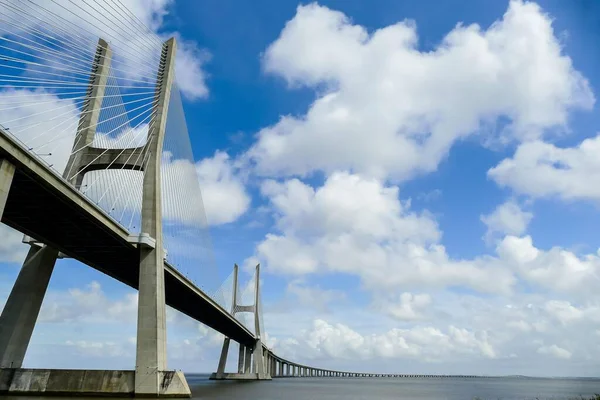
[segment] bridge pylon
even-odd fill
[[[88,88],[81,112],[71,156],[62,176],[79,190],[85,173],[90,171],[112,169],[130,169],[144,172],[142,191],[141,235],[130,239],[139,249],[139,264],[130,266],[139,269],[139,290],[135,371],[44,370],[22,369],[23,361],[59,251],[32,238],[24,237],[31,247],[0,317],[0,392],[9,391],[16,384],[14,392],[27,393],[40,392],[39,382],[46,381],[46,393],[57,392],[61,393],[99,395],[131,395],[151,397],[191,397],[191,392],[182,371],[167,371],[166,350],[166,315],[164,269],[165,257],[163,243],[161,191],[161,164],[168,108],[173,79],[176,47],[175,37],[163,43],[157,75],[153,106],[147,141],[143,146],[124,150],[93,147],[112,56],[110,45],[104,39],[99,39],[91,70]],[[0,218],[15,169],[6,160],[0,160]],[[130,160],[143,159],[134,155],[147,154],[145,163]]]
[[[260,263],[255,268],[254,301],[251,305],[238,304],[238,273],[239,267],[235,263],[233,274],[233,283],[232,306],[230,312],[235,318],[235,313],[246,312],[253,313],[254,317],[255,335],[256,340],[252,348],[239,343],[238,370],[236,373],[226,373],[225,368],[231,339],[227,337],[224,338],[223,345],[216,374],[211,374],[210,379],[215,380],[271,380],[270,368],[267,362],[268,358],[268,351],[264,348],[262,340],[262,330],[260,314],[262,311],[260,300]]]
[[[0,317],[0,368],[21,368],[52,272],[59,254],[58,250],[52,248],[29,237],[25,236],[23,241],[30,244],[30,248],[14,286]],[[72,153],[63,172],[63,177],[79,187],[81,183],[82,175],[78,182],[69,179],[70,171],[82,167],[83,157],[81,150],[87,148],[93,141],[95,134],[105,90],[112,54],[112,50],[106,41],[99,39],[92,65],[87,96],[82,108]]]

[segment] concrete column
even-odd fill
[[[244,373],[251,373],[252,359],[252,348],[251,348],[247,346],[245,348],[245,354],[244,369]]]
[[[268,354],[267,356],[263,356],[264,361],[265,373],[269,375],[272,375],[271,367],[270,363],[271,358]]]
[[[263,364],[264,370],[266,375],[271,375],[269,365],[269,359],[271,358],[271,354],[267,350],[263,348],[262,354],[263,356]]]
[[[258,379],[266,379],[265,366],[265,362],[263,356],[261,336],[262,338],[262,328],[260,325],[260,313],[262,312],[262,308],[260,304],[260,264],[257,263],[255,275],[255,293],[254,304],[255,332],[257,339],[254,351],[254,364],[258,375]]]
[[[155,241],[155,247],[144,246],[140,244],[139,287],[135,381],[135,395],[157,396],[160,392],[161,383],[160,372],[165,371],[167,367],[166,352],[166,308],[165,303],[163,237],[162,223],[161,175],[160,170],[167,115],[171,88],[174,76],[174,66],[176,45],[175,38],[170,38],[163,46],[157,80],[156,101],[154,105],[148,136],[150,139],[146,145],[150,155],[144,173],[141,217],[142,221],[141,233],[149,234]]]
[[[0,162],[0,219],[2,218],[8,196],[14,175],[15,171],[15,166],[7,160],[3,159]]]
[[[0,368],[21,368],[35,325],[52,272],[58,255],[58,251],[50,247],[45,246],[41,247],[31,246],[21,270],[13,287],[0,317]]]
[[[217,373],[216,372],[217,379],[222,379],[224,375],[228,352],[230,343],[230,338],[225,336],[224,340],[218,366]]]
[[[112,51],[108,43],[102,39],[99,39],[90,77],[88,93],[90,93],[83,104],[76,135],[72,149],[72,154],[69,158],[62,177],[70,181],[78,190],[83,180],[84,174],[79,172],[84,166],[81,161],[85,155],[85,149],[93,142],[99,118],[105,90],[105,86],[109,75],[109,71],[112,55]]]
[[[240,374],[244,372],[244,363],[245,347],[240,342],[239,346],[238,363],[238,373],[240,373]]]
[[[254,372],[258,374],[258,379],[266,379],[265,364],[263,356],[262,343],[259,337],[256,342],[253,353],[253,362]],[[258,281],[258,276],[257,279]]]

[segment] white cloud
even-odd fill
[[[538,349],[538,353],[546,355],[549,355],[556,358],[563,359],[570,359],[572,355],[573,354],[569,351],[565,349],[554,344],[550,346],[543,346]]]
[[[129,346],[125,343],[105,342],[100,342],[98,341],[94,342],[83,340],[71,341],[73,340],[69,340],[64,344],[75,348],[77,354],[82,355],[96,357],[125,357],[130,356],[135,353],[135,347]]]
[[[589,254],[580,256],[559,247],[554,247],[547,251],[540,250],[534,246],[530,236],[521,237],[507,236],[498,244],[497,252],[504,265],[513,269],[524,279],[541,287],[555,291],[570,293],[575,296],[586,296],[596,294],[596,288],[600,281],[600,256],[596,254]]]
[[[488,176],[497,182],[500,186],[509,187],[518,193],[524,194],[534,197],[543,197],[556,196],[565,200],[592,200],[597,201],[600,197],[600,188],[590,183],[600,179],[600,162],[597,155],[600,150],[600,135],[584,140],[578,145],[573,147],[561,148],[549,143],[534,141],[521,144],[512,158],[507,158],[488,171]]]
[[[486,241],[489,241],[496,233],[520,236],[526,232],[527,227],[533,216],[532,212],[523,211],[519,205],[513,200],[508,201],[499,205],[492,213],[480,216],[481,221],[487,226]]]
[[[235,220],[247,211],[250,206],[251,199],[246,191],[242,180],[226,152],[217,151],[212,158],[206,158],[197,163],[196,168],[202,193],[202,196],[209,224],[214,225],[229,223]]]
[[[600,323],[600,305],[592,303],[584,306],[577,306],[568,301],[560,300],[549,300],[544,304],[544,309],[551,317],[559,322],[564,326],[571,324],[586,322]]]
[[[398,187],[384,186],[377,180],[344,173],[335,173],[329,177],[321,187],[315,189],[295,179],[281,183],[266,180],[261,190],[270,200],[277,226],[281,234],[268,234],[256,249],[256,257],[266,263],[267,271],[288,274],[303,274],[321,272],[339,272],[358,275],[366,287],[372,290],[425,287],[443,287],[447,285],[461,285],[485,292],[507,292],[515,281],[509,270],[489,263],[485,258],[473,260],[452,260],[438,241],[441,235],[434,219],[426,213],[420,214],[410,211],[410,202],[401,202],[398,198]]]
[[[528,282],[538,289],[570,294],[578,298],[595,293],[595,288],[600,282],[600,253],[579,255],[557,246],[547,250],[536,248],[530,236],[507,235],[497,243],[494,256],[480,256],[470,259],[453,259],[439,241],[441,234],[434,219],[426,213],[418,214],[410,210],[410,202],[401,202],[398,198],[398,187],[385,186],[375,180],[345,173],[335,173],[321,186],[315,189],[295,179],[283,182],[265,181],[261,191],[269,198],[278,233],[268,233],[257,246],[253,261],[260,260],[268,272],[289,275],[340,273],[358,276],[365,288],[375,292],[410,291],[458,286],[467,287],[483,293],[507,294],[514,291],[519,278]],[[502,224],[491,217],[487,219],[491,226],[497,227]],[[523,227],[508,224],[508,228],[519,230]]]
[[[410,321],[423,319],[424,317],[423,313],[432,302],[431,296],[427,293],[413,294],[408,292],[404,292],[398,296],[399,302],[398,300],[392,301],[380,300],[378,306],[382,308],[392,317],[399,320]]]
[[[323,289],[317,285],[318,286],[310,286],[299,280],[294,280],[287,285],[286,292],[294,296],[294,304],[299,306],[313,308],[320,311],[327,311],[330,303],[337,302],[346,299],[346,294],[344,291],[327,289]]]
[[[293,86],[305,86],[315,89],[317,97],[304,116],[285,116],[277,123],[260,131],[257,142],[246,155],[256,164],[258,173],[270,175],[308,174],[320,170],[330,173],[337,170],[349,170],[381,177],[407,179],[416,173],[434,171],[455,141],[477,132],[482,125],[495,124],[499,116],[509,120],[509,125],[501,129],[498,140],[503,141],[541,138],[549,128],[563,129],[566,124],[568,110],[575,108],[591,109],[594,99],[587,82],[572,66],[570,58],[562,53],[560,44],[554,33],[550,19],[536,4],[511,1],[505,15],[486,30],[476,25],[457,25],[434,51],[419,52],[415,23],[403,21],[369,33],[363,26],[353,25],[345,14],[314,4],[298,7],[295,17],[286,24],[279,37],[265,52],[264,67],[267,72],[281,76]]]
[[[378,334],[363,335],[340,323],[331,324],[321,319],[315,319],[312,324],[311,329],[302,332],[294,337],[276,344],[275,350],[280,351],[283,356],[297,356],[301,354],[302,359],[326,359],[330,357],[340,359],[367,359],[415,358],[433,362],[443,360],[456,355],[490,358],[496,357],[495,351],[489,342],[485,331],[475,333],[471,331],[450,326],[444,331],[431,327],[416,327],[409,329],[394,329]]]
[[[0,224],[0,262],[18,263],[23,261],[29,249],[29,246],[22,243],[23,234],[3,224]]]
[[[73,100],[61,98],[43,89],[22,89],[6,88],[0,91],[0,102],[10,106],[0,109],[0,123],[22,142],[30,148],[57,171],[62,174],[70,155],[76,133],[79,111]]]
[[[122,299],[116,300],[110,299],[102,289],[100,284],[96,281],[92,281],[84,289],[74,288],[70,289],[66,292],[61,292],[49,293],[41,308],[39,320],[41,322],[63,323],[71,321],[104,322],[129,322],[137,320],[137,308],[138,296],[136,292],[126,294]]]
[[[380,181],[343,172],[337,172],[328,177],[324,185],[316,190],[296,179],[280,183],[268,180],[264,182],[261,188],[263,195],[268,196],[278,216],[277,225],[280,229],[300,235],[304,234],[311,235],[328,234],[341,235],[348,233],[359,237],[377,240],[387,238],[392,236],[400,240],[407,238],[420,242],[435,240],[439,237],[436,223],[427,215],[420,216],[414,213],[408,213],[410,202],[402,203],[398,200],[399,188],[394,186],[383,186]]]
[[[580,319],[583,317],[583,311],[572,305],[569,302],[563,301],[552,300],[547,302],[545,306],[545,310],[563,324],[571,323]]]

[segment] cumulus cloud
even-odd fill
[[[76,133],[79,111],[74,100],[62,98],[42,88],[34,89],[20,89],[7,87],[0,91],[0,103],[10,106],[0,109],[0,123],[30,148],[57,171],[62,174],[70,155]]]
[[[600,281],[600,249],[598,254],[587,254],[580,256],[559,247],[554,247],[546,251],[536,248],[530,236],[521,237],[507,236],[497,245],[497,253],[505,266],[513,269],[524,279],[535,284],[540,288],[581,296],[591,295],[595,293],[595,288]]]
[[[136,321],[137,317],[137,306],[138,298],[137,293],[128,293],[122,299],[116,300],[110,299],[102,289],[101,285],[97,281],[93,281],[82,289],[78,288],[72,288],[65,292],[61,292],[49,293],[47,300],[43,304],[40,313],[39,321],[43,322],[60,323],[72,321],[103,322],[117,321],[124,322]]]
[[[379,300],[377,305],[384,310],[387,314],[396,319],[406,321],[420,320],[424,318],[424,312],[431,303],[432,301],[431,297],[428,293],[413,294],[408,292],[404,292],[399,295],[397,299],[389,300]]]
[[[529,140],[544,137],[549,129],[561,129],[566,125],[568,111],[576,108],[591,109],[594,100],[587,81],[572,65],[570,58],[563,54],[549,17],[535,3],[511,1],[505,15],[485,30],[476,24],[465,26],[459,24],[445,36],[440,45],[432,51],[420,51],[415,22],[403,21],[368,33],[366,28],[353,24],[346,15],[315,3],[298,7],[295,15],[264,53],[264,70],[282,77],[292,86],[305,86],[315,90],[317,97],[303,116],[283,116],[279,122],[260,131],[256,142],[246,156],[256,164],[258,173],[270,175],[309,174],[314,171],[350,170],[383,178],[408,179],[416,173],[434,171],[456,140],[478,132],[482,126],[495,125],[499,117],[510,122],[494,136],[500,142]]]
[[[30,247],[22,243],[23,234],[3,224],[0,224],[0,262],[15,263],[22,262],[24,259]]]
[[[328,289],[322,289],[319,285],[311,286],[300,280],[294,280],[286,286],[286,292],[292,295],[295,301],[294,303],[303,307],[308,307],[320,311],[328,311],[330,303],[337,302],[346,299],[346,294],[344,291]]]
[[[556,358],[563,359],[570,359],[572,355],[572,353],[566,349],[565,349],[554,344],[553,345],[547,346],[543,346],[538,349],[538,353],[545,355],[548,355]]]
[[[520,236],[526,232],[527,227],[534,215],[530,212],[524,211],[514,200],[510,200],[501,204],[490,214],[480,216],[481,221],[487,226],[487,231],[485,237],[486,241],[490,241],[495,234]]]
[[[398,200],[398,187],[383,185],[377,180],[344,173],[335,173],[326,180],[322,186],[314,188],[295,179],[283,182],[267,181],[262,185],[262,193],[268,198],[278,233],[268,233],[257,246],[253,260],[260,259],[269,273],[300,276],[309,274],[342,273],[358,276],[365,287],[373,292],[443,288],[458,286],[467,287],[483,293],[507,294],[515,290],[518,279],[525,280],[539,289],[581,296],[593,294],[600,278],[600,253],[579,255],[557,246],[547,250],[536,248],[530,236],[507,235],[496,244],[495,255],[486,255],[468,259],[456,259],[449,256],[444,246],[439,241],[441,234],[434,218],[426,213],[419,214],[410,210],[410,202]],[[520,214],[509,206],[509,222],[502,220],[502,211],[484,219],[493,227],[517,231],[522,230],[529,216]],[[517,213],[518,224],[510,220]]]
[[[322,186],[315,189],[295,179],[280,183],[267,180],[262,187],[262,193],[269,199],[280,234],[267,234],[264,240],[257,245],[256,256],[265,262],[268,271],[285,274],[299,274],[333,272],[355,274],[361,278],[365,286],[372,290],[459,285],[471,287],[484,292],[508,292],[515,280],[509,271],[487,262],[485,258],[473,260],[452,260],[438,241],[441,235],[434,218],[426,213],[419,214],[410,210],[410,201],[402,202],[398,199],[399,189],[394,186],[385,186],[378,180],[340,172],[331,175]]]
[[[127,342],[123,343],[93,341],[79,340],[74,341],[68,339],[65,343],[66,345],[75,349],[76,354],[80,355],[96,357],[107,357],[111,358],[116,357],[131,357],[135,352],[135,347],[128,343]]]
[[[206,158],[197,163],[196,168],[202,193],[205,208],[209,224],[215,225],[228,223],[234,221],[247,211],[250,206],[251,199],[245,189],[244,184],[240,176],[236,170],[233,162],[225,152],[217,151],[212,158]]]
[[[296,356],[298,352],[302,352],[302,359],[326,359],[331,357],[339,359],[378,359],[401,358],[424,359],[431,361],[440,361],[456,355],[492,358],[496,356],[494,349],[488,341],[486,331],[475,332],[450,326],[444,331],[431,327],[417,327],[410,329],[394,329],[378,334],[363,335],[353,330],[345,324],[339,323],[332,324],[322,319],[315,319],[312,324],[311,328],[288,340],[278,343],[275,347],[284,357],[289,355]]]
[[[521,144],[517,149],[513,157],[505,159],[496,166],[488,171],[488,176],[503,187],[508,187],[518,193],[528,195],[535,198],[555,196],[564,200],[590,200],[597,201],[600,197],[600,189],[595,185],[589,183],[600,179],[600,162],[597,155],[600,150],[600,135],[582,141],[577,146],[563,148],[541,141],[533,141]]]

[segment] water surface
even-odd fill
[[[368,400],[372,399],[393,400],[541,400],[550,399],[554,400],[587,399],[596,393],[600,393],[600,378],[568,378],[560,379],[509,377],[495,378],[277,378],[269,382],[247,381],[209,381],[208,375],[194,374],[186,374],[194,399],[219,400],[258,400]],[[9,400],[40,400],[40,397],[20,396],[5,396]],[[73,397],[52,397],[51,400],[67,400]]]
[[[269,382],[256,382],[208,381],[207,376],[197,375],[188,375],[188,380],[195,399],[256,399],[273,400],[277,399],[288,400],[314,399],[329,400],[365,400],[369,399],[398,400],[468,400],[476,399],[495,400],[520,400],[547,399],[560,400],[588,398],[596,393],[600,393],[600,379],[581,378],[565,379],[524,378],[517,377],[489,378],[315,378],[277,378]]]

